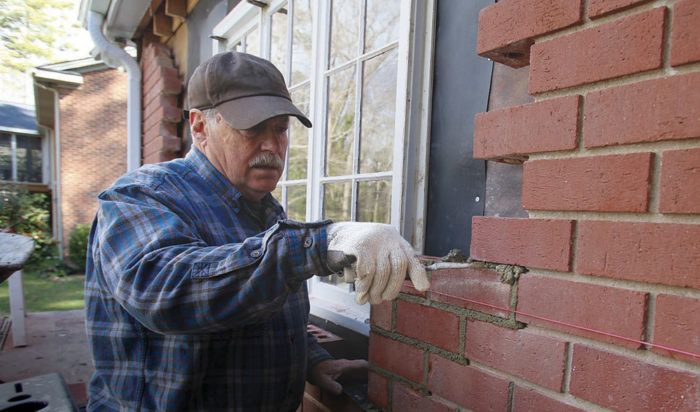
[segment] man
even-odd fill
[[[334,360],[306,331],[310,306],[305,281],[312,276],[324,276],[341,269],[355,278],[360,303],[394,299],[407,272],[419,290],[426,290],[429,282],[407,243],[388,225],[366,223],[296,222],[287,220],[283,209],[271,195],[281,175],[287,150],[289,115],[311,128],[311,121],[293,105],[281,74],[271,63],[247,54],[231,52],[214,56],[196,69],[188,85],[188,105],[193,148],[185,159],[145,166],[118,179],[114,185],[99,195],[100,206],[91,232],[86,275],[87,328],[96,370],[90,384],[88,410],[155,411],[210,411],[221,410],[288,411],[296,409],[302,398],[305,379],[337,394],[342,388],[334,379],[346,371],[367,366],[365,361]]]

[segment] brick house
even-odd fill
[[[67,254],[66,246],[71,232],[77,224],[91,224],[97,208],[96,196],[126,171],[126,74],[91,58],[72,61],[41,66],[34,69],[33,74],[37,124],[45,131],[48,149],[45,158],[50,168],[48,184],[52,191],[54,234],[61,248]]]
[[[396,226],[430,264],[431,290],[419,294],[407,283],[398,300],[369,308],[354,305],[351,288],[339,279],[310,281],[313,322],[344,338],[332,349],[340,356],[369,356],[369,380],[356,397],[332,397],[308,386],[302,410],[358,410],[370,404],[390,411],[457,410],[532,411],[589,410],[700,410],[700,48],[700,1],[688,0],[488,0],[370,1],[271,0],[267,1],[153,0],[146,6],[127,1],[96,2],[84,0],[81,8],[108,16],[102,31],[137,43],[142,74],[143,161],[147,163],[182,156],[190,145],[180,113],[187,80],[198,63],[220,50],[240,50],[270,58],[285,75],[294,99],[314,120],[313,130],[291,127],[287,171],[275,192],[293,219],[379,220]],[[468,253],[474,262],[435,258],[457,248]]]

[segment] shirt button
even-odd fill
[[[258,250],[255,250],[250,253],[250,256],[256,258],[260,256],[261,254],[262,253]]]
[[[303,242],[303,246],[304,248],[308,248],[312,246],[313,242],[313,238],[309,237],[306,237]]]

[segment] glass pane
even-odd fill
[[[240,40],[236,42],[231,45],[230,50],[240,52],[243,50],[241,41]]]
[[[271,16],[271,48],[270,53],[271,61],[283,74],[287,82],[289,81],[288,77],[287,60],[288,30],[287,11],[285,8],[281,8]]]
[[[361,5],[360,0],[333,0],[331,9],[332,19],[330,33],[330,45],[329,68],[331,68],[355,58],[357,56],[359,36],[358,27],[360,9]]]
[[[391,217],[391,180],[387,179],[386,180],[366,181],[362,181],[358,182],[357,215],[357,221],[384,223],[390,223]]]
[[[328,81],[327,133],[326,140],[326,164],[325,171],[327,176],[347,175],[352,173],[353,159],[354,124],[355,114],[355,67],[352,66],[329,76]]]
[[[301,179],[305,179],[307,175],[308,146],[309,130],[297,119],[293,117],[290,119],[288,177],[289,180]],[[309,114],[309,85],[308,83],[303,86],[296,89],[291,93],[294,104],[305,114]]]
[[[397,47],[388,51],[365,62],[364,63],[362,96],[362,105],[360,151],[360,173],[371,173],[391,170],[393,149],[397,71]]]
[[[306,184],[301,185],[293,185],[287,186],[287,205],[286,209],[288,217],[293,220],[302,221],[302,222],[306,220]]]
[[[324,184],[323,199],[323,219],[331,219],[337,222],[344,221],[351,221],[352,182],[335,182]]]
[[[295,0],[294,2],[292,50],[292,85],[297,84],[309,78],[311,71],[312,22],[312,12],[310,0]]]
[[[12,158],[11,139],[11,135],[7,134],[0,133],[0,180],[12,180]]]
[[[377,49],[390,43],[398,40],[400,9],[400,0],[367,0],[367,8],[365,22],[365,52]]]
[[[18,181],[31,182],[36,182],[40,183],[42,180],[42,169],[41,142],[40,138],[35,137],[23,136],[16,136],[17,146],[17,175]]]
[[[260,56],[260,45],[259,28],[256,26],[252,31],[248,33],[245,40],[246,42],[246,53],[258,56]]]

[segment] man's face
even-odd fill
[[[282,174],[288,145],[288,138],[289,116],[280,116],[271,118],[247,130],[238,130],[231,127],[218,113],[214,124],[209,124],[206,131],[206,138],[198,146],[218,170],[247,198],[253,200],[259,200],[268,193],[274,190]]]

